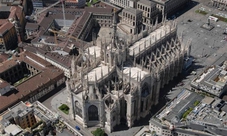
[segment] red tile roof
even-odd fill
[[[9,55],[4,53],[0,54],[0,63],[4,62],[5,61],[9,58]]]
[[[9,18],[14,18],[16,15],[18,18],[19,19],[23,18],[23,16],[21,16],[23,11],[23,8],[19,6],[11,6],[10,10],[10,14],[8,18],[11,19]]]
[[[7,108],[12,106],[18,102],[19,102],[19,98],[14,94],[12,94],[8,96],[0,96],[0,113],[7,109]]]
[[[15,26],[11,23],[9,22],[7,22],[5,23],[1,26],[0,27],[0,35],[4,35],[5,32],[9,30],[13,27]]]
[[[2,79],[0,77],[0,89],[4,88],[8,86],[10,86],[10,84]]]

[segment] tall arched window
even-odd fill
[[[147,83],[145,83],[142,88],[141,95],[143,97],[147,97],[145,96],[149,95],[150,91],[149,93],[149,88]]]
[[[99,120],[98,113],[98,108],[96,106],[92,105],[90,107],[89,105],[88,112],[89,121],[95,121]]]
[[[82,108],[78,101],[75,101],[75,112],[78,116],[82,117]]]

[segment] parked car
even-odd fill
[[[75,126],[76,129],[79,130],[80,130],[80,127],[79,126]]]

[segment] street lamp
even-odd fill
[[[214,49],[215,40],[214,38],[213,46],[212,46]]]

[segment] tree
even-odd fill
[[[105,133],[104,130],[100,129],[102,128],[97,128],[96,130],[91,133],[95,136],[104,136]]]

